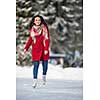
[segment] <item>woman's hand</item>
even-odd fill
[[[48,54],[48,50],[45,50],[44,53],[46,56]]]
[[[26,54],[26,49],[24,49],[24,54]]]
[[[24,49],[24,53],[23,51],[20,55],[22,59],[25,59],[26,57],[26,51],[27,53],[26,49]]]

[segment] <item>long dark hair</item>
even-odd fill
[[[31,29],[33,25],[35,25],[34,20],[37,16],[38,17],[42,20],[41,21],[40,25],[43,24],[47,27],[47,29],[49,33],[48,27],[45,21],[42,16],[38,15],[35,16],[34,15],[29,25],[29,31]]]

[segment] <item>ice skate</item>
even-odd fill
[[[32,87],[35,88],[36,88],[37,84],[37,79],[34,79],[33,82]]]
[[[43,81],[43,85],[47,84],[46,83],[46,75],[43,75],[42,77]]]

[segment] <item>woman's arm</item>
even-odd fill
[[[28,42],[27,40],[26,44],[24,48],[24,52],[28,51],[29,48],[32,43],[32,38],[31,35],[28,39]]]
[[[44,34],[44,42],[43,40],[45,54],[47,54],[49,50],[50,40],[50,36],[49,32],[45,26],[43,30]]]

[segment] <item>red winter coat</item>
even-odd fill
[[[42,29],[40,34],[35,36],[35,38],[36,42],[34,43],[32,36],[33,35],[30,35],[24,49],[26,49],[26,52],[29,48],[31,44],[32,46],[32,60],[34,61],[47,60],[49,59],[49,48],[50,38],[49,33],[46,27],[47,26],[42,25]],[[30,31],[30,32],[34,32],[35,34],[35,30],[33,27]],[[45,56],[44,52],[46,49],[48,52]]]

